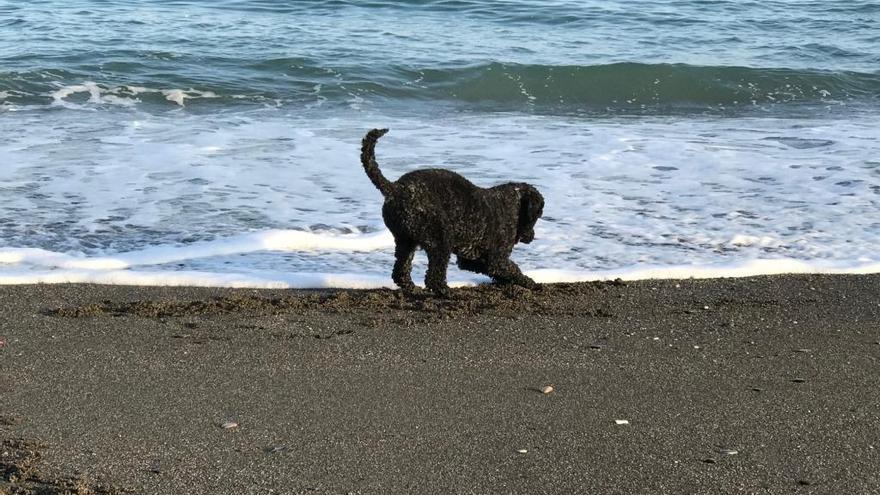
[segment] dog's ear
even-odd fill
[[[531,242],[534,238],[534,225],[543,213],[544,204],[544,200],[542,196],[533,186],[525,184],[517,188],[520,195],[520,203],[518,223],[518,240],[527,243]]]
[[[543,213],[544,200],[540,193],[532,186],[524,186],[520,188],[521,197],[520,200],[520,221],[523,226],[533,226]]]

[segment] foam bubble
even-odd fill
[[[148,88],[140,86],[122,86],[122,88],[126,90],[135,95],[146,93],[156,93],[161,92],[160,90]]]
[[[282,280],[262,279],[249,275],[226,274],[202,272],[123,271],[55,270],[51,271],[17,272],[10,273],[0,272],[0,285],[35,284],[83,283],[113,285],[164,286],[232,287],[237,288],[287,288],[291,286],[288,282]]]
[[[131,107],[140,101],[115,94],[120,88],[109,89],[100,86],[94,82],[87,81],[82,84],[65,86],[57,90],[50,95],[53,100],[53,105],[63,106],[67,108],[81,108],[81,106],[72,103],[66,100],[69,96],[79,93],[89,93],[88,103],[99,105],[103,104],[125,106]]]
[[[211,91],[203,91],[191,89],[188,90],[174,89],[160,91],[164,94],[167,100],[174,102],[183,107],[185,105],[184,101],[187,99],[196,98],[218,98],[217,94]]]
[[[65,106],[72,106],[65,99],[71,95],[84,92],[90,95],[88,102],[93,103],[101,103],[101,89],[93,82],[85,82],[85,83],[78,85],[65,86],[52,93],[51,95],[54,104]]]
[[[184,101],[188,96],[183,90],[177,89],[171,90],[163,90],[161,91],[165,96],[167,100],[177,103],[180,106],[185,106]]]
[[[115,105],[131,107],[135,106],[141,100],[117,96],[115,95],[104,95],[101,99],[101,103]]]
[[[770,236],[756,236],[739,234],[734,236],[729,242],[730,245],[743,247],[748,246],[773,247],[778,247],[782,245],[782,242],[774,237]]]
[[[739,262],[702,265],[635,266],[612,270],[585,271],[542,269],[525,272],[539,283],[568,283],[592,281],[605,281],[619,279],[627,281],[658,279],[687,279],[736,278],[771,275],[794,274],[869,274],[880,273],[880,262],[848,263],[836,263],[779,258],[781,259],[758,259]]]
[[[80,109],[85,107],[68,101],[71,96],[80,93],[88,93],[89,97],[86,103],[97,105],[113,105],[131,107],[141,102],[137,95],[158,93],[164,95],[166,100],[173,102],[180,106],[185,106],[185,100],[195,98],[218,98],[219,96],[214,91],[197,90],[191,88],[187,90],[179,89],[157,89],[140,86],[131,86],[125,85],[112,87],[89,81],[80,84],[63,86],[50,94],[53,105],[74,109]],[[0,100],[7,98],[13,94],[4,91],[0,96]]]

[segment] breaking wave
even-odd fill
[[[546,111],[651,112],[660,114],[723,109],[727,110],[796,104],[876,104],[880,99],[880,73],[672,64],[621,63],[587,66],[564,66],[494,63],[462,67],[420,68],[395,66],[376,68],[325,68],[307,59],[266,59],[258,62],[227,60],[217,63],[239,67],[235,77],[221,82],[200,78],[186,59],[170,63],[181,70],[159,79],[148,76],[139,64],[118,68],[116,81],[92,81],[88,73],[52,70],[0,74],[0,94],[6,104],[64,106],[133,106],[174,107],[208,105],[349,105],[354,101],[436,101],[501,110],[537,109]],[[269,74],[283,74],[281,84]]]

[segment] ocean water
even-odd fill
[[[420,167],[449,167],[484,187],[511,180],[534,183],[548,203],[534,243],[516,247],[513,257],[527,273],[544,282],[612,278],[729,276],[793,272],[880,272],[880,5],[876,1],[840,0],[487,1],[461,0],[344,1],[196,0],[0,1],[0,283],[58,282],[275,287],[389,287],[394,243],[381,221],[381,197],[359,166],[359,139],[372,127],[392,128],[377,146],[378,162],[389,179]],[[464,285],[486,279],[451,267],[450,280]],[[422,278],[427,261],[418,254],[415,279]]]

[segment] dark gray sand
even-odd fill
[[[271,291],[69,285],[0,287],[0,493],[208,493],[880,493],[880,276],[785,276],[722,280],[553,285],[538,293],[487,288],[459,290],[457,300],[405,299],[394,291]]]

